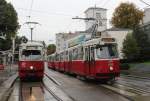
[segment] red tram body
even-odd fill
[[[97,38],[84,42],[83,44],[79,44],[75,45],[72,47],[67,47],[69,48],[59,53],[56,53],[52,55],[48,56],[48,67],[52,69],[57,69],[55,70],[61,71],[80,76],[90,79],[95,79],[109,81],[114,81],[116,77],[118,77],[120,74],[120,68],[119,66],[120,64],[117,51],[117,45],[114,39],[112,38]],[[54,64],[53,66],[51,65]]]
[[[42,43],[43,42],[35,41],[29,41],[29,42],[21,44],[19,50],[19,61],[18,65],[19,69],[19,77],[21,80],[33,78],[35,79],[42,80],[44,73],[44,47]]]

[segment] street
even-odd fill
[[[88,80],[90,81],[81,80],[73,76],[61,73],[57,71],[52,70],[45,67],[45,75],[42,82],[20,82],[19,78],[15,79],[15,77],[11,76],[1,84],[1,89],[5,84],[5,87],[3,87],[8,89],[6,90],[1,90],[0,92],[1,96],[3,94],[6,96],[2,96],[0,101],[51,101],[102,101],[149,101],[150,90],[149,88],[150,84],[150,80],[132,77],[121,75],[115,83],[116,84],[110,85],[101,83],[97,81]],[[8,84],[8,82],[14,82],[11,87],[11,83]]]

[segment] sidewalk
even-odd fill
[[[4,67],[4,70],[0,70],[0,86],[2,82],[3,82],[16,73],[18,69],[17,65],[8,65]]]

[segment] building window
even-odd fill
[[[96,13],[96,19],[101,19],[101,14],[100,13]]]
[[[101,20],[98,20],[98,26],[103,26],[103,24]]]

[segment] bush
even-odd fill
[[[130,65],[127,63],[122,63],[124,64],[120,64],[120,69],[123,70],[129,70],[130,69]]]

